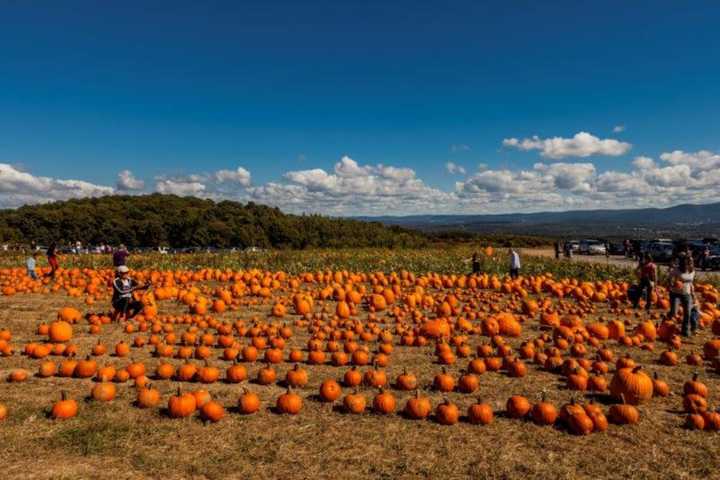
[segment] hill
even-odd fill
[[[283,213],[279,209],[252,203],[243,204],[231,201],[214,202],[210,200],[170,195],[153,194],[140,196],[108,196],[49,203],[0,211],[0,237],[4,242],[27,243],[32,240],[45,245],[53,241],[62,244],[78,241],[88,244],[117,244],[124,243],[130,247],[167,245],[173,247],[186,247],[191,246],[283,248],[328,247],[366,247],[421,246],[428,240],[424,234],[397,226],[385,226],[378,222],[331,218],[318,215],[291,215]]]
[[[655,208],[638,209],[547,212],[523,214],[475,215],[424,215],[404,216],[358,217],[358,219],[379,221],[387,225],[393,225],[433,232],[455,230],[485,234],[496,233],[553,236],[559,237],[566,236],[614,238],[689,237],[716,236],[720,235],[720,203],[704,205],[681,205],[663,209]]]

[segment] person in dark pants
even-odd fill
[[[560,259],[560,245],[559,241],[555,241],[554,246],[555,255],[555,259],[558,260]]]
[[[709,263],[710,255],[710,251],[709,246],[705,245],[701,254],[701,258],[700,267],[703,270],[708,270],[710,267],[710,261]]]
[[[59,268],[59,264],[57,258],[57,247],[55,242],[52,242],[48,248],[46,253],[47,257],[48,263],[51,269],[46,275],[48,277],[54,277],[58,268]]]
[[[479,274],[480,272],[480,262],[478,258],[478,254],[477,253],[473,253],[471,261],[472,269],[472,274]]]
[[[521,266],[520,257],[517,251],[511,248],[509,249],[510,263],[510,278],[514,279],[518,278]]]
[[[129,270],[127,266],[123,265],[116,268],[117,275],[113,281],[113,287],[112,306],[114,310],[113,315],[113,320],[117,320],[122,314],[127,319],[132,318],[143,310],[143,306],[142,302],[135,300],[132,293],[138,290],[143,290],[149,288],[151,284],[140,285],[133,279],[129,275]]]
[[[641,297],[645,294],[646,310],[650,312],[652,305],[652,293],[654,292],[657,279],[657,267],[650,254],[646,253],[643,256],[642,261],[638,268],[639,284],[639,291],[633,302],[633,307],[637,309]]]
[[[685,253],[681,253],[679,257],[678,266],[671,271],[670,278],[670,310],[668,315],[671,319],[675,316],[677,307],[677,301],[681,303],[683,310],[682,335],[687,336],[694,334],[698,327],[697,318],[691,315],[695,293],[694,286],[695,273],[692,258]]]

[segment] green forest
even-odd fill
[[[35,205],[0,211],[0,236],[5,243],[19,244],[33,242],[46,245],[54,241],[61,245],[79,241],[86,245],[117,244],[123,243],[130,247],[226,247],[292,248],[325,247],[416,247],[425,245],[430,239],[422,233],[397,227],[387,227],[377,222],[367,222],[314,215],[292,215],[283,213],[279,209],[253,203],[244,204],[232,201],[216,201],[171,195],[152,194],[140,196],[108,196]]]

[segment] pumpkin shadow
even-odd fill
[[[430,417],[422,418],[424,419],[416,418],[410,415],[403,409],[403,410],[398,413],[399,416],[404,419],[414,421],[421,421],[426,420]]]
[[[173,418],[170,414],[169,408],[167,407],[160,407],[158,410],[158,414],[162,417],[174,419]]]
[[[319,402],[324,403],[330,403],[328,402],[324,402],[322,398],[319,394],[315,393],[317,394],[312,394],[306,397],[308,399],[307,400]]]
[[[609,405],[613,404],[618,403],[612,396],[607,394],[593,393],[589,393],[584,396],[587,399],[591,399],[598,403],[605,405]]]

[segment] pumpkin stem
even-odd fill
[[[61,392],[61,400],[63,401],[67,400],[67,392],[63,390]]]

